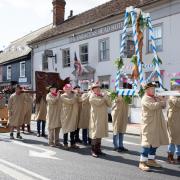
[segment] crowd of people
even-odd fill
[[[35,114],[35,118],[37,121],[37,137],[41,136],[46,137],[45,130],[46,124],[47,122],[48,136],[48,144],[52,147],[59,147],[67,150],[70,148],[77,149],[79,148],[78,144],[91,145],[91,155],[96,158],[104,154],[101,149],[101,139],[108,136],[108,108],[111,108],[113,131],[113,142],[114,150],[120,152],[126,152],[129,150],[124,147],[123,140],[126,131],[128,120],[128,105],[122,96],[118,96],[112,101],[109,92],[101,90],[99,83],[93,83],[86,92],[82,93],[78,85],[73,88],[71,84],[67,84],[63,87],[63,91],[57,89],[56,83],[49,87],[49,92],[46,97],[40,96],[35,99],[36,110]],[[167,98],[155,96],[155,83],[149,83],[144,86],[145,95],[142,98],[141,143],[141,148],[139,168],[144,171],[149,171],[150,167],[160,168],[162,166],[155,160],[157,148],[163,145],[168,145],[167,156],[167,161],[173,164],[180,163],[180,96],[174,96]],[[21,93],[22,89],[18,84],[16,87],[15,93],[11,95],[8,102],[9,122],[10,128],[11,126],[10,138],[14,140],[14,127],[17,131],[17,138],[22,139],[20,132],[20,128],[21,126],[23,131],[26,123],[29,133],[30,131],[30,125],[33,99],[31,94],[27,93]],[[166,122],[162,111],[168,103],[167,120]],[[59,137],[60,131],[62,131],[63,137],[63,142],[60,142]],[[79,134],[82,128],[82,139],[81,141]],[[176,86],[176,90],[180,91],[180,86]],[[70,137],[70,144],[68,144],[68,137]]]

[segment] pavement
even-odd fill
[[[48,142],[47,138],[36,136],[36,122],[32,120],[32,126],[31,126],[33,133],[22,133],[23,140],[9,140],[9,133],[0,133],[0,180],[93,180],[158,180],[180,180],[180,165],[174,165],[166,163],[167,155],[167,146],[159,147],[157,153],[157,161],[164,167],[159,169],[153,167],[150,172],[143,172],[138,168],[140,152],[141,151],[139,131],[141,125],[137,124],[128,124],[127,131],[124,137],[124,146],[130,151],[126,153],[120,153],[113,150],[113,142],[112,123],[109,123],[109,137],[102,139],[102,151],[107,154],[98,158],[93,158],[91,155],[91,147],[78,144],[80,148],[76,149],[65,150],[61,147],[59,148],[49,147],[47,143]],[[60,133],[60,141],[62,144],[62,133]]]
[[[21,140],[9,140],[9,133],[0,133],[0,180],[72,180],[136,180],[180,180],[180,165],[171,165],[166,162],[167,152],[166,154],[167,147],[165,146],[158,148],[157,155],[158,162],[164,167],[160,169],[153,168],[150,172],[144,172],[138,169],[139,157],[139,153],[141,149],[139,136],[130,135],[126,134],[124,138],[124,146],[129,149],[129,153],[119,153],[113,150],[112,137],[113,133],[109,131],[109,137],[103,139],[102,144],[102,149],[106,156],[102,156],[99,158],[92,158],[90,152],[91,151],[90,146],[86,146],[79,144],[80,149],[72,149],[68,151],[61,148],[55,148],[47,146],[47,138],[40,137],[36,137],[36,123],[32,121],[32,129],[34,133],[30,134],[26,133],[22,133],[23,139]],[[60,134],[60,142],[62,142],[62,134]]]

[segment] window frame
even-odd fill
[[[12,76],[12,66],[11,65],[7,65],[7,80],[11,80]],[[11,70],[10,71],[10,78],[9,75],[9,66]]]
[[[101,89],[103,84],[104,86],[107,85],[110,87],[108,88],[102,88],[105,89],[110,89],[111,87],[111,80],[110,82],[111,79],[111,75],[101,75],[103,76],[98,76],[98,80],[100,84],[101,87]],[[104,82],[108,82],[108,84],[102,83]]]
[[[79,55],[81,63],[82,64],[88,64],[89,60],[89,47],[88,43],[84,43],[84,44],[79,45]],[[87,46],[87,53],[83,53],[82,54],[81,49],[83,46]],[[85,62],[83,62],[81,56],[86,56],[87,54],[87,61]]]
[[[70,48],[64,48],[66,49],[62,49],[62,64],[63,68],[66,68],[71,67],[71,61],[70,52]],[[65,52],[66,50],[66,52],[67,53],[68,50],[69,52],[69,57],[68,57],[66,53],[66,55],[66,59],[67,57],[69,58],[69,63],[65,64],[64,52]]]
[[[49,67],[48,61],[48,57],[44,54],[42,54],[42,71],[48,71]],[[47,65],[47,68],[44,66]]]
[[[159,51],[157,48],[157,52],[162,52],[163,50],[163,33],[164,35],[163,28],[163,23],[157,23],[159,24],[155,24],[151,27],[155,28],[157,27],[161,27],[161,38],[155,38],[154,41],[157,42],[155,41],[161,39],[162,43],[161,45],[161,49]],[[147,29],[147,39],[146,37],[147,41],[147,45],[146,48],[147,46],[146,50],[147,54],[150,54],[154,52],[151,50],[150,49],[150,41],[152,40],[149,40],[149,29]],[[153,31],[154,33],[154,30]]]
[[[134,52],[132,54],[128,54],[131,56],[128,56],[127,45],[128,44],[127,41],[129,40],[130,42],[130,39],[126,39],[125,50],[126,50],[124,54],[125,58],[131,58],[135,53],[135,46],[134,42],[133,31],[129,31],[126,33],[126,37],[127,36],[131,37],[132,34],[132,40],[131,41],[133,42]],[[122,38],[123,32],[121,32],[120,35],[120,50],[121,48]]]
[[[99,59],[99,63],[100,62],[110,61],[110,39],[108,36],[107,38],[99,39],[98,44]],[[102,42],[106,42],[106,49],[104,50],[105,49],[101,50],[101,44]],[[101,52],[105,53],[104,52],[106,53],[106,59],[101,59]]]
[[[21,77],[26,77],[26,65],[25,61],[24,61],[20,62],[20,78]],[[22,75],[22,66],[21,65],[24,64],[24,75]]]

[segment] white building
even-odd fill
[[[74,53],[76,52],[77,56],[81,61],[84,67],[84,72],[80,78],[81,86],[86,89],[88,84],[87,82],[92,80],[94,81],[98,80],[102,83],[113,89],[114,89],[114,82],[116,75],[116,68],[113,61],[120,56],[120,47],[125,8],[131,5],[140,8],[145,12],[150,12],[154,29],[155,40],[158,51],[158,55],[162,59],[163,63],[161,67],[164,86],[169,89],[170,87],[170,81],[173,76],[180,71],[180,52],[179,48],[180,36],[180,0],[131,0],[113,0],[76,16],[71,16],[66,20],[64,20],[65,0],[53,0],[53,6],[54,14],[53,21],[54,27],[37,38],[30,43],[30,46],[33,47],[33,68],[34,72],[39,70],[46,71],[55,71],[60,73],[61,78],[70,77],[73,81],[75,77],[72,73],[74,70]],[[144,41],[143,60],[145,64],[151,63],[153,56],[149,47],[148,34],[149,34],[148,30],[144,32]],[[127,55],[132,54],[131,49],[133,49],[131,36],[130,35],[127,43]],[[53,52],[53,58],[51,54],[48,58],[47,52]],[[152,69],[148,69],[146,74],[148,75]],[[131,69],[127,69],[127,73],[131,73]],[[131,35],[132,29],[129,29]],[[130,64],[127,60],[126,64]],[[180,76],[175,77],[180,79]]]

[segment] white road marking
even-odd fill
[[[30,180],[35,180],[35,178],[42,180],[49,180],[51,179],[42,176],[26,169],[17,165],[14,164],[2,159],[0,159],[0,162],[3,164],[0,164],[0,171],[1,171],[18,180],[23,180],[21,179]],[[30,176],[27,176],[28,175]]]
[[[38,152],[31,150],[29,150],[29,156],[34,157],[45,158],[57,160],[63,160],[56,157],[52,157],[57,154],[56,153],[56,152],[49,150],[39,147],[28,144],[23,143],[18,141],[12,141],[13,143],[18,145],[34,149],[39,150],[44,152]]]
[[[135,143],[127,141],[123,141],[124,144],[131,145],[140,146],[140,144]],[[104,138],[105,141],[112,142],[113,144],[113,140],[112,139]]]

